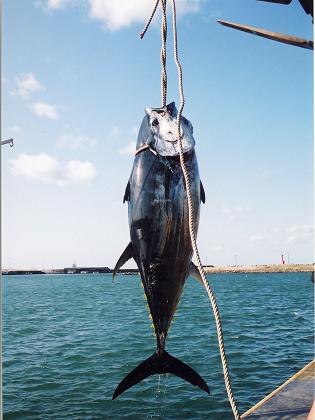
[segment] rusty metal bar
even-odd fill
[[[307,49],[313,50],[313,41],[309,40],[305,40],[305,39],[294,36],[284,34],[270,31],[254,27],[226,21],[222,20],[218,20],[218,24],[219,23],[225,26],[252,34],[279,42],[288,44]]]

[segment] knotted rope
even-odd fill
[[[189,174],[185,165],[180,124],[181,118],[185,103],[183,88],[183,83],[182,68],[178,56],[177,36],[176,13],[176,7],[175,0],[172,0],[173,22],[174,57],[178,72],[178,78],[180,102],[180,106],[177,117],[177,128],[179,144],[180,158],[180,162],[185,182],[187,197],[188,208],[189,228],[192,246],[196,259],[199,272],[211,303],[216,324],[217,333],[219,348],[221,359],[226,389],[235,420],[240,420],[241,418],[232,390],[225,349],[223,335],[221,320],[218,306],[213,292],[206,277],[198,249],[194,229],[194,213]],[[162,41],[164,48],[166,43],[165,32],[163,30],[166,18],[166,0],[160,0],[163,12],[162,35]],[[151,22],[156,11],[159,0],[155,4],[153,12],[142,34],[141,38],[143,37]],[[164,73],[166,76],[166,61],[162,60],[162,81]],[[162,106],[165,106],[163,84],[162,82]]]
[[[162,46],[161,49],[161,64],[162,68],[161,81],[162,108],[166,106],[167,90],[167,83],[166,60],[166,50],[167,28],[166,2],[166,0],[156,0],[153,10],[143,30],[140,34],[140,39],[142,39],[147,31],[148,28],[154,16],[158,6],[159,2],[161,2],[163,18],[162,20],[161,31]]]

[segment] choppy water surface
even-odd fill
[[[211,390],[211,397],[175,376],[154,376],[127,391],[115,401],[111,400],[112,393],[119,382],[132,368],[155,351],[155,341],[138,276],[119,276],[113,285],[110,275],[77,275],[37,276],[7,276],[3,278],[3,391],[5,419],[175,419],[232,419],[226,395],[218,350],[215,325],[208,297],[199,283],[189,278],[167,342],[167,351],[191,366],[205,379]],[[285,274],[236,274],[212,275],[210,279],[220,307],[227,353],[234,392],[242,413],[310,361],[313,357],[313,288],[309,273],[289,273]]]

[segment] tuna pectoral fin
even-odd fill
[[[132,243],[130,242],[120,257],[113,271],[113,280],[118,271],[129,259],[133,258],[133,250]]]
[[[156,352],[151,356],[140,364],[121,381],[114,392],[112,399],[116,398],[126,390],[150,376],[156,374],[170,373],[180,377],[195,386],[197,386],[209,394],[211,394],[206,383],[195,370],[169,354],[165,350],[160,357]]]
[[[125,191],[123,199],[123,203],[125,203],[125,201],[129,201],[130,199],[130,181],[128,181]]]
[[[200,180],[200,197],[201,201],[205,204],[206,198],[204,188],[202,183]]]

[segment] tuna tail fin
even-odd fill
[[[125,391],[148,377],[155,374],[159,374],[170,373],[180,377],[195,386],[197,386],[209,394],[211,394],[206,383],[197,372],[187,365],[164,351],[161,356],[156,352],[141,363],[122,380],[115,390],[112,398],[113,400]]]

